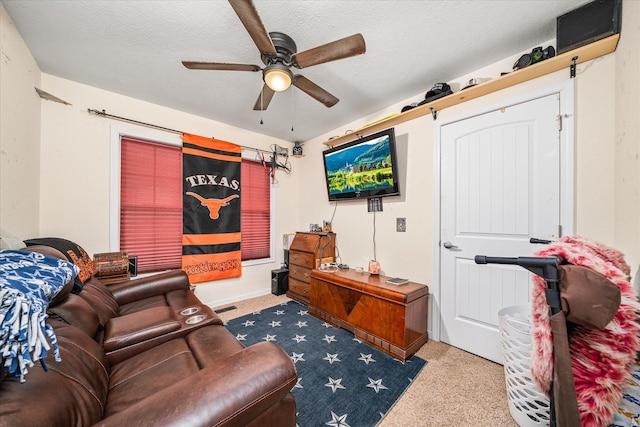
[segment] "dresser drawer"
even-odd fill
[[[308,268],[313,268],[314,258],[314,253],[307,253],[295,251],[290,251],[289,259],[289,263],[292,264],[302,266]]]
[[[311,276],[311,269],[297,265],[291,264],[289,267],[289,278],[297,280],[302,282],[309,283]]]
[[[311,285],[289,277],[288,291],[295,293],[304,297],[308,300],[310,293]]]

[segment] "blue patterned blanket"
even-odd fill
[[[44,359],[47,355],[47,351],[53,348],[55,361],[61,361],[53,328],[46,323],[47,316],[46,311],[49,304],[67,282],[73,279],[78,273],[78,268],[69,262],[41,254],[32,252],[9,250],[1,250],[0,255],[0,353],[4,371],[24,382],[24,377],[35,361],[40,361],[45,369]]]
[[[613,423],[608,427],[640,427],[640,356],[636,361],[631,375],[628,379],[626,385],[623,389],[623,396],[618,405],[618,411],[615,416]]]

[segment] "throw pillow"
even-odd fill
[[[25,240],[26,246],[43,245],[53,247],[61,252],[74,264],[79,267],[80,271],[75,280],[72,293],[79,294],[81,291],[85,282],[91,278],[95,273],[96,269],[93,261],[82,247],[75,243],[69,240],[61,238],[37,238]]]

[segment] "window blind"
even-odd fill
[[[182,242],[182,161],[181,148],[177,147],[122,137],[121,142],[121,192],[120,249],[138,257],[138,271],[142,273],[170,269],[181,268]]]
[[[270,222],[271,224],[269,170],[261,163],[253,161],[243,160],[242,164],[241,175],[242,206],[241,231],[242,235],[241,248],[243,261],[270,257]]]

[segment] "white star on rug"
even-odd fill
[[[236,337],[237,340],[240,341],[245,341],[247,336],[247,334],[237,334]]]
[[[357,359],[364,361],[368,366],[369,362],[376,362],[375,358],[374,360],[371,353],[366,355],[362,353],[360,353],[360,358]]]
[[[295,340],[298,343],[305,341],[306,341],[305,335],[297,335],[291,340]]]
[[[354,335],[354,338],[352,340],[358,343],[362,343],[362,341],[356,337]]]
[[[334,427],[351,427],[346,423],[346,419],[348,414],[341,415],[339,416],[332,411],[331,413],[332,419],[324,424]]]
[[[299,354],[294,352],[293,353],[291,357],[290,355],[290,357],[294,364],[298,362],[299,361],[305,361],[304,357],[303,359],[304,353]]]
[[[255,322],[253,321],[248,320],[243,323],[243,326],[247,327],[250,326],[254,326]]]
[[[329,381],[325,386],[331,388],[333,393],[335,393],[337,388],[338,389],[347,389],[341,384],[342,378],[336,379],[329,377]]]
[[[292,388],[298,388],[302,389],[305,388],[301,385],[301,381],[302,379],[300,376],[297,381],[295,386]]]
[[[273,321],[268,324],[272,327],[281,326],[281,322],[279,321]]]
[[[257,310],[259,311],[255,311],[251,314],[257,315],[261,314],[261,310]]]
[[[299,328],[306,327],[308,326],[306,321],[298,321],[296,324]]]
[[[324,326],[326,328],[331,328],[334,326],[326,322],[325,322],[321,325]]]
[[[325,335],[326,336],[322,339],[328,343],[335,342],[337,342],[337,339],[336,341],[335,336],[331,336]]]
[[[322,359],[325,360],[329,361],[330,364],[333,364],[334,360],[336,362],[338,362],[342,361],[338,358],[338,354],[331,354],[327,353],[327,356]]]
[[[277,310],[274,314],[277,316],[284,315],[285,313],[285,311],[283,310]]]
[[[370,383],[365,386],[371,388],[377,393],[382,389],[387,389],[387,387],[383,385],[382,384],[382,379],[374,380],[370,378],[368,378]]]
[[[277,335],[273,335],[267,334],[267,336],[262,338],[264,339],[262,340],[269,341],[276,341],[276,339]]]
[[[301,310],[297,313],[301,316],[303,316],[308,315],[308,311],[306,310]]]

